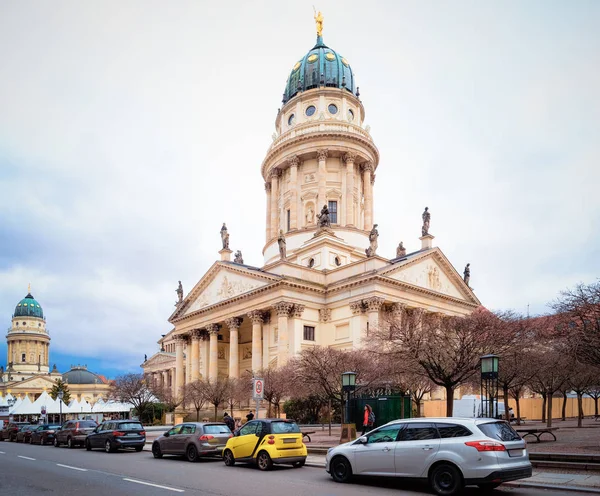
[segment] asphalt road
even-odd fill
[[[358,480],[350,484],[337,484],[321,469],[306,467],[295,469],[291,467],[276,467],[270,472],[262,472],[252,466],[240,465],[226,467],[221,460],[212,459],[193,464],[182,459],[167,456],[159,460],[153,458],[150,452],[123,452],[108,454],[101,451],[88,452],[83,449],[73,449],[0,442],[0,493],[15,496],[56,495],[117,496],[125,495],[162,496],[171,494],[241,496],[334,496],[383,495],[416,495],[430,494],[425,485],[404,483],[396,479],[380,480]],[[559,496],[560,492],[520,488],[499,488],[494,494]],[[481,494],[477,488],[465,490],[465,495],[476,495]]]

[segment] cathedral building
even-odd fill
[[[265,184],[265,223],[264,266],[255,267],[244,264],[242,254],[237,252],[232,262],[227,226],[222,227],[220,256],[185,297],[181,285],[176,309],[168,320],[173,329],[159,340],[160,350],[141,365],[156,386],[171,388],[175,396],[183,385],[198,378],[239,377],[242,371],[281,366],[304,349],[318,345],[346,350],[360,348],[385,311],[401,315],[424,312],[447,315],[467,315],[481,304],[467,283],[433,241],[434,236],[429,233],[430,213],[425,209],[422,226],[415,225],[415,237],[420,232],[420,248],[408,254],[400,243],[393,257],[377,252],[377,231],[374,188],[381,156],[368,127],[364,125],[365,113],[356,80],[348,60],[324,43],[319,24],[316,44],[293,65],[283,92],[283,104],[276,117],[276,132],[259,169]]]

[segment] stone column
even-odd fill
[[[270,239],[277,237],[279,226],[279,182],[280,170],[276,168],[271,171],[271,202]]]
[[[298,228],[297,197],[297,175],[299,160],[297,156],[292,156],[288,161],[290,168],[290,230],[294,230]]]
[[[345,154],[344,158],[346,165],[346,192],[345,196],[346,226],[354,226],[354,162],[356,157],[356,153],[349,152]]]
[[[214,381],[218,378],[218,334],[220,326],[217,324],[209,324],[207,328],[210,338],[210,348],[209,371],[209,380]]]
[[[367,337],[377,330],[379,325],[379,312],[385,300],[384,298],[380,297],[371,297],[364,300],[367,307],[368,326],[367,333]]]
[[[239,328],[242,322],[242,318],[235,317],[226,320],[226,323],[229,328],[230,334],[229,368],[229,378],[235,379],[239,378]]]
[[[422,308],[413,308],[411,311],[411,317],[413,321],[413,325],[414,325],[418,332],[422,332],[423,320],[425,317],[425,310]]]
[[[168,374],[169,374],[168,370],[163,370],[161,373],[161,388],[164,392],[168,386]]]
[[[266,181],[265,185],[265,189],[267,198],[266,221],[266,242],[268,242],[271,236],[271,220],[272,212],[271,214],[272,209],[271,204],[271,183]]]
[[[371,178],[373,170],[373,165],[371,162],[367,162],[362,165],[363,177],[364,195],[365,199],[364,230],[370,231],[373,226],[373,204],[372,185]]]
[[[174,337],[176,352],[176,370],[175,381],[174,396],[180,399],[181,395],[181,389],[184,384],[184,366],[183,347],[185,339],[183,335],[175,335]]]
[[[197,381],[199,378],[199,359],[200,337],[200,330],[196,329],[197,330],[192,331],[191,342],[191,381]]]
[[[258,310],[248,312],[248,316],[252,323],[252,371],[255,373],[262,368],[262,341],[261,343],[262,336],[263,312]]]
[[[302,315],[306,305],[298,304],[294,304],[290,316],[292,317],[291,324],[291,333],[288,328],[289,344],[289,349],[292,356],[300,351],[300,344],[302,337],[301,335],[302,329],[299,328],[299,323],[298,319],[300,319]]]
[[[177,398],[176,385],[176,368],[171,368],[173,369],[170,369],[169,377],[171,388],[171,393],[173,398]]]
[[[191,382],[191,342],[189,338],[186,339],[185,356],[185,384],[187,384]]]
[[[363,332],[362,325],[362,315],[364,314],[366,306],[362,300],[357,301],[349,302],[349,306],[351,310],[353,315],[350,322],[352,341],[353,339],[353,347],[357,349],[362,347],[365,333]]]
[[[318,197],[317,204],[315,210],[316,212],[320,212],[323,206],[327,204],[326,189],[327,172],[326,165],[326,161],[328,154],[328,149],[322,149],[317,151],[318,165]]]
[[[405,323],[405,309],[406,305],[402,303],[393,303],[389,308],[392,324],[396,329],[401,329]]]
[[[200,349],[201,373],[203,381],[209,378],[209,358],[210,354],[209,345],[209,338],[206,332],[202,332],[201,336]]]
[[[266,369],[268,368],[270,361],[270,349],[271,317],[271,312],[267,310],[264,314],[263,329],[262,352],[262,363],[261,368]]]
[[[277,364],[279,368],[287,363],[289,356],[289,346],[288,323],[288,319],[289,313],[293,306],[293,304],[288,302],[283,302],[274,303],[273,308],[278,316],[278,357]]]

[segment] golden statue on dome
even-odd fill
[[[313,5],[314,15],[314,19],[316,24],[316,28],[318,37],[322,37],[323,26],[323,22],[324,18],[321,12],[319,10],[318,14],[316,10]]]

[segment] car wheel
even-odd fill
[[[67,446],[69,449],[73,449],[74,448],[74,444],[71,437],[68,437],[67,440]]]
[[[294,468],[299,468],[304,466],[305,464],[305,460],[301,460],[303,461],[299,461],[295,462],[292,464]]]
[[[263,471],[267,471],[272,469],[273,465],[272,461],[269,455],[266,451],[262,451],[258,454],[257,459],[257,465],[259,469]]]
[[[112,446],[110,440],[107,440],[105,443],[105,452],[108,453],[114,452],[115,450]]]
[[[163,457],[163,455],[159,444],[155,442],[152,446],[152,453],[154,457],[154,458],[159,459]]]
[[[430,475],[430,484],[435,493],[440,496],[451,496],[462,493],[463,483],[461,472],[453,465],[444,463],[434,467]]]
[[[85,443],[85,447],[87,451],[91,451],[92,449],[91,444],[89,440],[86,440]]]
[[[136,448],[135,446],[135,451],[137,452],[141,452],[143,450],[143,446],[137,446]]]
[[[478,484],[478,486],[482,492],[490,492],[501,485],[501,483],[481,483],[483,484]]]
[[[348,460],[344,457],[338,456],[331,461],[331,475],[334,481],[342,483],[344,482],[348,482],[352,475],[352,469],[350,464]]]
[[[186,456],[188,461],[190,462],[194,462],[198,461],[198,452],[196,446],[192,444],[190,445],[189,445],[186,451]]]
[[[53,442],[54,447],[57,447],[57,449],[60,445],[59,441],[57,440],[59,439],[55,437],[54,440],[54,444]]]
[[[223,454],[223,460],[226,466],[233,466],[235,463],[235,459],[231,450],[227,449],[226,449]]]

